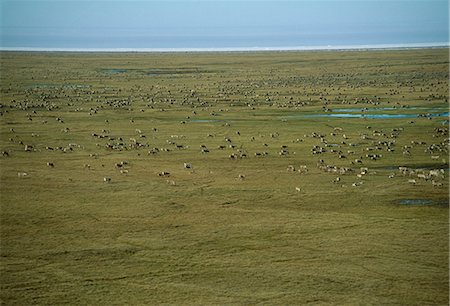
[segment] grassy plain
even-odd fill
[[[449,49],[397,50],[393,51],[145,54],[137,53],[0,53],[1,67],[0,168],[1,232],[0,267],[1,303],[5,305],[47,304],[230,304],[449,305],[448,152],[448,116],[429,116],[448,111]],[[342,113],[412,115],[398,118],[345,118],[316,116]],[[185,169],[183,163],[192,163],[192,169]],[[313,154],[314,147],[325,152]],[[346,168],[345,174],[332,172]],[[283,145],[287,153],[279,155]],[[159,176],[164,171],[171,175]]]

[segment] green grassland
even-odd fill
[[[393,51],[210,53],[51,53],[1,52],[0,149],[0,198],[1,202],[0,295],[2,305],[52,304],[102,305],[117,304],[202,304],[427,305],[449,305],[448,116],[431,116],[448,111],[449,62],[447,48]],[[352,114],[392,114],[400,118],[350,118],[326,117],[344,112]],[[192,163],[192,169],[184,169],[184,163]]]

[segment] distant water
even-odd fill
[[[184,30],[179,29],[172,33],[159,32],[155,30],[135,29],[123,29],[115,31],[108,29],[85,28],[85,32],[76,31],[71,32],[66,29],[47,28],[27,29],[13,28],[0,32],[0,50],[47,51],[88,51],[133,52],[162,52],[217,51],[254,51],[311,50],[370,49],[414,48],[433,47],[449,47],[448,36],[441,33],[419,32],[414,30],[412,34],[401,30],[383,31],[367,31],[356,29],[343,32],[341,28],[334,31],[328,28],[319,30],[307,29],[292,29],[284,27],[272,28],[263,28],[247,31],[237,29],[233,32],[224,32],[220,29],[207,30],[203,29]]]
[[[86,48],[74,47],[8,47],[0,46],[0,51],[37,51],[60,52],[230,52],[275,51],[305,51],[328,50],[385,50],[406,49],[429,48],[433,48],[450,47],[450,44],[446,42],[437,42],[435,43],[411,43],[395,44],[351,45],[325,45],[303,46],[259,47],[177,47],[155,48],[102,48],[90,47]]]
[[[308,117],[318,117],[341,118],[354,118],[377,119],[388,119],[411,118],[421,118],[428,117],[426,118],[437,117],[449,117],[449,112],[444,112],[440,113],[433,113],[424,115],[422,114],[358,114],[350,113],[328,114],[312,114],[296,115],[285,117],[286,118],[290,118],[297,119]]]
[[[371,114],[367,115],[361,114],[331,114],[328,117],[352,118],[358,118],[379,119],[386,119],[407,118],[416,118],[421,116],[418,114]],[[448,117],[450,113],[446,112],[444,113],[430,114],[425,117],[431,117]]]

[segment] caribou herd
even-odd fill
[[[330,132],[315,131],[304,135],[291,141],[297,149],[315,141],[310,150],[310,159],[319,156],[316,163],[316,168],[319,172],[311,171],[311,164],[293,164],[298,156],[290,148],[288,143],[279,145],[275,156],[267,149],[274,149],[270,139],[276,139],[280,137],[280,132],[269,133],[260,146],[268,150],[251,152],[246,147],[246,142],[242,140],[240,131],[234,132],[239,138],[238,142],[228,136],[223,138],[223,143],[212,149],[207,145],[208,139],[214,139],[216,135],[209,133],[205,136],[205,142],[199,146],[198,153],[207,156],[211,152],[233,151],[233,153],[222,153],[223,159],[236,160],[271,158],[286,158],[287,172],[300,174],[307,180],[308,175],[321,173],[335,176],[329,181],[343,185],[343,177],[355,178],[346,180],[352,187],[359,187],[368,181],[363,179],[368,175],[387,172],[386,177],[392,179],[399,177],[404,177],[406,182],[413,185],[429,184],[437,188],[444,186],[446,169],[442,168],[425,168],[394,165],[390,168],[397,167],[398,171],[391,172],[376,166],[376,161],[387,158],[398,150],[405,156],[410,157],[413,148],[421,148],[433,161],[440,160],[440,156],[448,156],[448,127],[434,128],[431,139],[445,139],[440,142],[429,143],[423,140],[413,140],[409,144],[398,147],[397,142],[405,128],[377,129],[367,126],[367,132],[361,131],[359,135],[350,135],[341,127],[332,127]],[[189,150],[195,153],[196,149],[188,143],[188,138],[184,135],[171,135],[166,141],[167,147],[152,147],[142,129],[135,129],[137,136],[127,139],[123,136],[115,135],[106,128],[98,132],[91,132],[92,139],[101,140],[95,144],[99,151],[87,155],[87,157],[97,159],[111,151],[125,152],[136,151],[140,157],[142,149],[147,149],[148,158],[185,150]],[[77,150],[83,150],[85,146],[74,143],[69,143],[65,146],[50,146],[40,142],[26,143],[16,136],[18,128],[9,130],[12,135],[11,142],[23,147],[28,154],[39,154],[45,150],[53,151],[58,150],[63,153],[67,153]],[[114,166],[120,173],[125,175],[132,171],[132,166],[128,160],[116,161]],[[156,176],[166,179],[166,183],[171,186],[179,185],[171,178],[171,173],[162,169]],[[193,162],[186,161],[179,166],[195,174]],[[2,154],[3,158],[14,158],[15,150],[4,150]],[[252,144],[261,139],[262,135],[251,135],[247,144]],[[28,172],[20,171],[17,178],[23,179],[31,177]],[[240,181],[247,181],[246,173],[241,173],[236,177]],[[113,183],[112,176],[104,176],[102,180],[106,183]],[[59,167],[52,160],[46,163],[48,168]],[[327,163],[324,159],[337,161],[342,160],[339,164]],[[63,133],[72,133],[70,128],[65,127]],[[92,165],[85,163],[84,168],[90,170]],[[301,188],[296,185],[295,190],[301,192]],[[222,126],[233,129],[228,123]],[[153,128],[151,132],[157,132],[159,128]],[[59,123],[64,121],[58,117]],[[443,164],[448,162],[443,158]],[[365,164],[371,164],[372,168]]]
[[[39,130],[33,131],[29,138],[24,138],[19,126],[8,129],[9,141],[2,150],[2,159],[15,158],[19,150],[28,154],[62,153],[68,155],[75,152],[86,152],[86,159],[82,167],[87,170],[93,170],[90,159],[101,160],[105,156],[114,153],[125,156],[134,151],[139,158],[155,162],[165,156],[174,155],[184,156],[186,160],[178,159],[174,168],[193,174],[204,166],[202,160],[219,160],[237,166],[246,164],[253,165],[270,164],[275,158],[284,162],[278,169],[298,180],[294,175],[300,175],[302,180],[308,180],[308,176],[323,176],[327,182],[337,185],[358,187],[371,185],[367,177],[373,175],[384,175],[389,180],[395,180],[414,185],[429,184],[437,188],[444,187],[448,168],[448,126],[436,127],[430,131],[429,139],[415,139],[406,144],[399,141],[406,130],[414,127],[415,121],[409,124],[399,123],[398,127],[386,128],[367,126],[356,133],[345,126],[317,126],[315,130],[306,134],[300,132],[289,140],[283,132],[274,130],[268,133],[248,132],[244,126],[233,127],[229,120],[218,120],[227,112],[249,112],[253,115],[259,106],[272,110],[296,110],[314,107],[316,112],[331,112],[334,104],[363,106],[362,113],[386,103],[393,109],[406,107],[399,102],[390,104],[386,97],[398,99],[408,90],[412,92],[431,92],[441,88],[444,84],[436,83],[421,87],[411,81],[404,81],[380,94],[358,96],[354,93],[361,89],[376,87],[375,81],[363,79],[353,72],[325,73],[319,76],[278,76],[247,79],[240,82],[212,82],[190,88],[183,83],[171,84],[160,82],[146,88],[135,85],[126,97],[122,90],[114,87],[96,88],[90,86],[49,89],[44,87],[26,88],[23,99],[13,99],[6,105],[0,104],[0,116],[15,112],[23,115],[28,124],[39,125],[57,124],[59,133],[67,138],[78,133],[64,116],[65,107],[76,113],[86,113],[89,118],[95,118],[107,111],[122,112],[126,123],[124,128],[135,129],[131,137],[119,130],[111,131],[112,122],[110,118],[102,119],[102,129],[91,130],[81,143],[73,141],[56,145],[44,140]],[[141,115],[151,112],[165,115],[173,111],[189,112],[181,117],[177,115],[173,125],[182,132],[195,122],[201,112],[209,115],[204,124],[218,126],[227,131],[219,136],[209,129],[199,143],[182,134],[164,135],[165,126],[152,125],[135,127]],[[102,173],[97,180],[113,185],[121,179],[110,175],[113,170],[129,178],[133,173],[133,161],[117,159],[112,167],[102,164]],[[171,171],[162,167],[152,176],[172,186],[178,186]],[[410,161],[419,149],[429,157],[430,164],[424,167],[411,165]],[[245,184],[253,180],[245,171],[248,167],[237,168],[240,174],[231,176],[241,184]],[[37,172],[30,169],[17,169],[18,179],[31,178]],[[449,101],[444,95],[425,95],[419,97],[431,101],[438,99]],[[63,166],[49,159],[46,163],[47,169],[57,169]],[[164,145],[156,144],[152,141],[156,134],[161,134],[165,141]],[[208,86],[215,88],[216,92],[200,94]],[[276,117],[280,124],[289,124],[289,119]],[[434,118],[425,114],[416,120],[430,120]],[[95,152],[85,150],[90,144],[95,144]],[[67,105],[56,104],[57,99],[66,101]],[[336,85],[334,80],[342,80],[342,85]],[[294,189],[300,193],[302,188],[298,186]],[[40,112],[47,114],[40,120]],[[82,108],[83,103],[87,103],[90,107]],[[222,176],[232,175],[227,173],[217,173]],[[12,84],[4,92],[12,90]]]

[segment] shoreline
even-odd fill
[[[440,48],[450,48],[450,42],[436,42],[434,43],[422,43],[388,44],[361,45],[321,46],[307,46],[285,47],[239,47],[217,48],[52,48],[30,47],[0,47],[0,52],[48,52],[93,53],[207,53],[252,52],[290,52],[313,51],[373,51],[394,50],[417,49]]]

